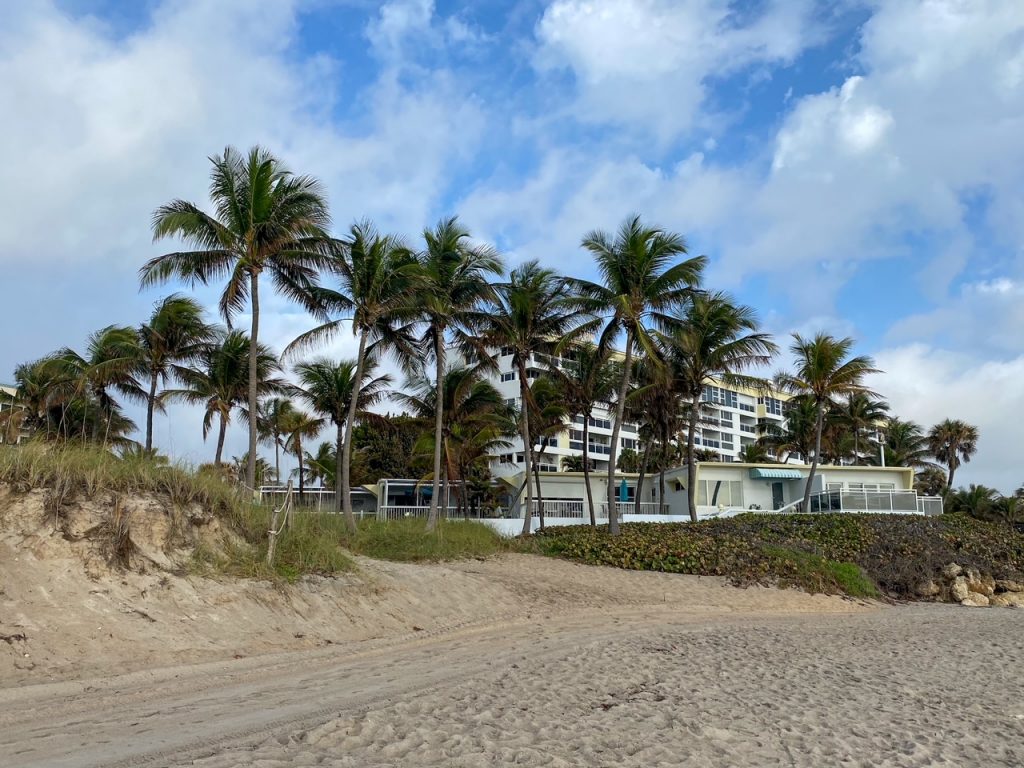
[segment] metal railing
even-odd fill
[[[880,512],[912,514],[921,512],[919,502],[920,500],[915,491],[899,491],[895,490],[881,491],[863,491],[836,490],[811,494],[809,512]]]
[[[376,511],[376,519],[386,521],[417,517],[428,517],[430,506],[407,506],[389,505],[378,507]],[[487,516],[483,510],[461,510],[457,507],[451,506],[446,508],[441,506],[438,510],[439,517],[452,520],[475,519]]]
[[[942,497],[936,496],[918,496],[918,510],[921,514],[930,516],[941,515],[943,512],[943,501]]]

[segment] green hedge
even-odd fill
[[[882,592],[899,597],[912,597],[918,584],[938,574],[944,565],[953,561],[999,578],[1020,578],[1024,571],[1024,535],[1010,527],[956,515],[935,517],[888,515],[776,515],[746,514],[730,519],[678,524],[640,523],[623,525],[620,537],[609,536],[606,527],[577,526],[552,528],[532,538],[541,553],[589,563],[632,569],[728,577],[737,583],[774,583],[827,593],[866,596]]]

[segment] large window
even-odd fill
[[[516,376],[515,371],[510,371],[501,374],[500,379],[503,383],[504,382],[515,380]]]
[[[698,498],[697,503],[702,506],[744,507],[742,481],[724,481],[702,480],[698,483],[697,494]]]
[[[727,389],[711,385],[705,385],[702,396],[702,401],[733,408],[738,408],[738,393]]]

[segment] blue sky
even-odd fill
[[[0,236],[5,341],[0,347],[0,379],[8,379],[15,364],[65,344],[79,345],[89,331],[112,322],[139,322],[160,291],[138,292],[135,271],[157,249],[147,235],[152,208],[174,197],[205,200],[207,156],[229,145],[267,144],[299,171],[318,175],[327,184],[338,229],[363,216],[411,238],[442,215],[458,212],[477,237],[497,244],[511,263],[532,257],[576,275],[592,274],[578,240],[590,228],[614,228],[630,211],[686,235],[692,251],[710,256],[709,283],[758,308],[767,327],[780,336],[821,329],[853,336],[887,373],[874,383],[901,415],[928,424],[947,416],[969,419],[982,429],[981,450],[962,478],[1012,488],[1024,482],[1015,427],[1024,400],[1024,5],[996,0],[907,0],[900,3],[684,0],[552,0],[525,2],[334,1],[30,0],[6,11],[0,40],[0,139],[9,149]],[[205,459],[196,415],[175,410],[157,437],[182,458]],[[294,307],[271,300],[265,338],[280,347],[309,323]],[[229,452],[242,450],[241,429],[230,435]],[[330,352],[349,353],[353,344],[342,338]]]

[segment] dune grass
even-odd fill
[[[508,543],[493,529],[482,523],[470,521],[441,521],[434,532],[428,534],[425,529],[426,521],[420,517],[385,522],[369,519],[361,521],[355,536],[344,535],[342,539],[346,547],[355,553],[377,559],[405,562],[431,562],[490,556],[509,549]]]

